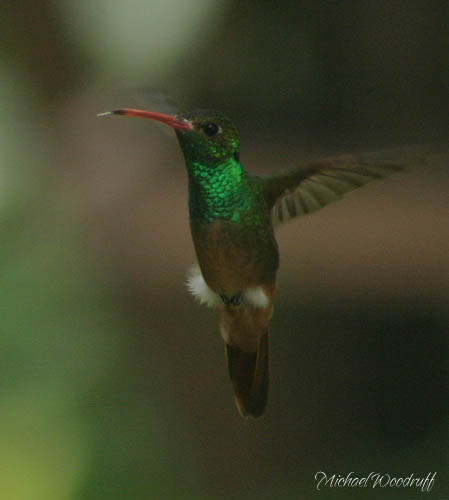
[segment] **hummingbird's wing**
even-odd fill
[[[180,113],[180,106],[172,97],[167,94],[144,87],[142,87],[130,92],[133,98],[130,100],[135,102],[137,108],[148,109],[158,112],[173,115]],[[173,129],[163,124],[154,121],[156,125],[164,135],[172,137],[173,133]]]
[[[272,207],[272,220],[274,226],[279,225],[295,217],[305,215],[320,209],[329,203],[340,200],[344,194],[375,180],[405,169],[426,159],[428,155],[423,152],[417,154],[416,150],[408,150],[400,149],[371,153],[337,156],[320,159],[307,162],[297,168],[281,172],[265,178],[265,194],[270,207]]]
[[[140,107],[168,114],[175,115],[180,111],[180,105],[170,96],[162,92],[153,90],[149,88],[142,87],[135,90],[133,93],[134,100],[138,103]]]

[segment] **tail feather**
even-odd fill
[[[256,352],[246,352],[236,345],[225,343],[229,373],[235,393],[235,398],[236,404],[242,416],[249,416],[258,417],[263,414],[267,402],[269,381],[269,337],[267,331],[260,338]]]

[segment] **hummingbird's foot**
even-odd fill
[[[243,300],[243,298],[242,294],[238,293],[232,296],[230,300],[232,305],[237,306],[241,304]]]
[[[230,305],[237,306],[241,304],[243,300],[243,297],[241,293],[237,293],[229,297],[224,294],[220,294],[220,297],[225,305]]]

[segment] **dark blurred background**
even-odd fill
[[[113,117],[97,118],[96,113],[124,106],[161,106],[140,100],[133,89],[142,87],[169,94],[186,108],[215,107],[232,116],[241,132],[241,158],[248,171],[269,171],[292,166],[311,156],[421,144],[447,145],[449,100],[449,7],[447,1],[389,0],[350,2],[327,1],[93,0],[25,0],[1,4],[0,227],[1,233],[0,498],[7,500],[203,499],[422,498],[416,489],[315,489],[314,473],[367,475],[371,471],[403,476],[438,472],[431,499],[448,499],[448,411],[449,187],[448,162],[442,161],[350,194],[345,201],[290,224],[278,232],[281,257],[275,315],[272,324],[272,381],[269,408],[261,420],[243,421],[234,407],[215,313],[194,303],[184,285],[186,270],[195,260],[188,227],[186,176],[175,136],[150,122]]]

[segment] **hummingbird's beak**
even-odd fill
[[[179,119],[175,116],[170,115],[161,113],[148,111],[129,108],[120,109],[98,114],[97,116],[103,116],[115,114],[120,115],[138,117],[145,118],[155,120],[170,126],[175,129],[187,131],[188,130],[192,130],[192,124],[187,120],[183,119]]]

